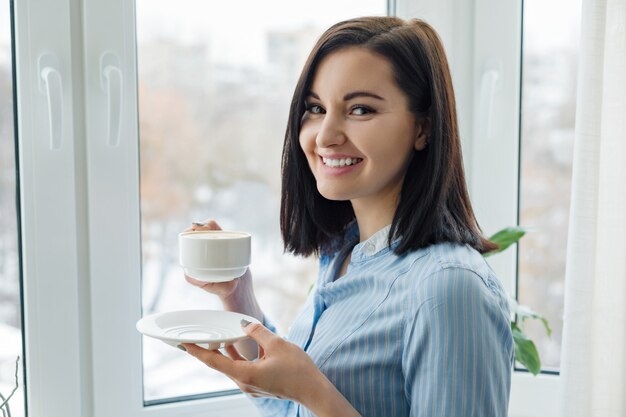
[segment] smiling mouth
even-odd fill
[[[363,158],[346,158],[334,159],[322,157],[322,160],[325,166],[336,168],[344,167],[358,164],[358,163],[362,162]]]

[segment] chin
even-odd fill
[[[346,201],[351,199],[351,197],[348,193],[344,192],[342,192],[339,190],[331,190],[323,188],[318,187],[318,192],[325,198],[332,201]]]

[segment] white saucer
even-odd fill
[[[136,327],[139,332],[147,336],[155,338],[175,347],[181,343],[193,343],[211,350],[222,348],[246,337],[241,327],[241,320],[244,319],[251,322],[259,323],[258,319],[242,314],[233,312],[214,310],[182,310],[155,314],[144,317],[137,322]]]

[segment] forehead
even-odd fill
[[[394,89],[399,91],[394,78],[393,67],[389,60],[383,56],[363,47],[347,47],[331,53],[323,58],[319,64],[314,74],[311,89],[318,94],[327,91],[335,91],[342,94],[346,90]]]

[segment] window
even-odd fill
[[[43,2],[15,2],[16,103],[12,104],[7,1],[0,10],[0,118],[1,198],[0,298],[11,293],[11,302],[0,301],[0,324],[11,325],[18,341],[9,347],[19,353],[21,340],[17,261],[17,218],[19,213],[25,301],[23,309],[28,411],[34,415],[147,417],[253,415],[253,408],[233,391],[233,385],[173,348],[141,338],[133,326],[142,314],[185,308],[219,308],[214,298],[184,283],[176,255],[176,235],[192,221],[214,217],[225,227],[253,232],[253,273],[261,304],[282,332],[286,331],[309,287],[317,266],[282,255],[278,233],[279,163],[288,103],[304,55],[323,28],[340,19],[365,14],[385,14],[388,5],[382,0],[361,1],[357,7],[350,2],[227,2],[92,0],[73,2],[54,0]],[[388,1],[401,17],[420,17],[435,25],[446,45],[453,73],[473,205],[486,234],[517,222],[533,228],[519,249],[519,269],[515,250],[489,259],[511,295],[519,288],[520,301],[547,315],[555,329],[551,342],[539,341],[546,369],[558,369],[558,358],[552,356],[557,338],[559,284],[555,280],[545,292],[536,288],[537,280],[559,275],[558,262],[534,272],[536,257],[545,255],[542,239],[565,242],[534,213],[555,206],[538,195],[534,175],[548,167],[567,177],[568,130],[564,96],[543,86],[547,65],[562,65],[572,52],[532,50],[531,36],[548,39],[565,19],[562,12],[541,11],[553,24],[532,24],[535,2],[527,0],[522,32],[522,1],[481,0],[440,2]],[[525,372],[515,372],[511,400],[511,417],[557,415],[554,405],[556,375],[529,377]],[[21,213],[15,212],[13,117],[13,105],[17,113],[19,141],[20,197]],[[55,70],[62,83],[54,93],[61,106],[49,107],[51,94],[42,87],[42,66]],[[101,66],[104,61],[118,69],[123,82],[107,87]],[[15,362],[0,367],[0,393],[10,388]],[[120,116],[119,135],[112,139],[108,123]],[[568,223],[559,213],[548,216],[550,227]],[[61,132],[50,128],[50,109],[54,123],[62,110]],[[533,114],[539,103],[547,103],[551,111]],[[528,329],[540,341],[542,329]],[[11,400],[24,403],[23,390]],[[537,305],[538,291],[549,295]],[[536,28],[553,32],[530,32]]]
[[[177,234],[194,222],[214,217],[225,229],[245,230],[253,235],[253,258],[251,267],[257,295],[265,313],[284,335],[304,300],[317,272],[316,260],[296,259],[283,253],[278,220],[280,201],[280,164],[283,139],[292,92],[307,55],[319,35],[330,25],[342,19],[362,15],[384,15],[387,7],[385,0],[369,0],[358,5],[342,5],[327,1],[314,3],[286,1],[221,3],[187,0],[173,6],[171,2],[137,1],[137,43],[142,251],[142,314],[193,308],[222,309],[218,299],[185,283],[178,261]],[[195,359],[156,340],[143,338],[143,394],[147,406],[176,399],[239,392],[234,383],[221,374],[200,366]],[[237,15],[236,20],[224,17]]]
[[[17,366],[18,378],[18,388],[2,410],[2,415],[7,414],[16,417],[25,416],[23,373],[21,298],[19,260],[17,199],[16,190],[16,145],[14,124],[13,79],[13,65],[11,41],[12,37],[11,13],[9,1],[0,1],[0,8],[0,342],[0,404],[4,403],[12,393],[16,385],[16,362],[19,355],[20,360]]]
[[[546,317],[554,332],[549,338],[539,321],[529,321],[526,326],[527,333],[535,342],[541,357],[543,370],[558,371],[560,362],[567,233],[568,225],[572,167],[577,79],[576,75],[581,14],[581,1],[552,0],[540,2],[533,0],[525,0],[524,7],[522,86],[519,224],[529,229],[529,233],[520,241],[518,271],[518,300]]]
[[[532,0],[509,2],[493,0],[476,0],[471,24],[456,13],[442,25],[447,31],[448,43],[459,100],[460,128],[465,141],[464,147],[473,204],[481,227],[488,234],[518,223],[532,230],[521,240],[519,251],[510,250],[488,259],[508,292],[538,312],[546,315],[555,330],[549,342],[539,323],[527,322],[527,331],[538,344],[545,370],[557,370],[561,323],[563,264],[566,251],[567,206],[569,197],[568,172],[571,161],[571,139],[566,136],[572,130],[577,38],[580,2],[574,4],[555,1],[540,4]],[[549,372],[535,377],[521,369],[516,369],[512,382],[509,412],[511,417],[540,417],[559,414],[558,393],[559,373]],[[469,71],[461,68],[469,48],[473,51],[473,71],[471,84],[464,76]],[[441,16],[433,12],[433,18],[442,20]],[[549,255],[542,250],[549,244]],[[545,216],[548,211],[556,214]]]
[[[323,28],[338,20],[362,14],[385,14],[387,7],[382,0],[349,5],[290,2],[221,4],[187,1],[181,3],[114,0],[88,0],[80,3],[52,0],[43,4],[16,2],[17,51],[21,186],[30,192],[22,194],[26,308],[25,315],[29,412],[35,415],[94,416],[254,415],[254,408],[239,395],[223,395],[234,386],[176,350],[143,342],[134,325],[143,312],[216,305],[209,296],[184,283],[172,244],[178,232],[192,221],[211,216],[219,219],[224,227],[246,229],[254,235],[253,269],[261,303],[281,330],[285,331],[308,287],[308,283],[296,285],[292,277],[302,275],[311,280],[315,266],[290,259],[273,263],[280,251],[277,232],[279,157],[290,92],[306,51]],[[273,310],[272,300],[282,291],[295,301]],[[172,151],[186,153],[187,163],[169,160]],[[285,280],[275,288],[267,284],[270,274]],[[53,86],[47,89],[41,74],[51,74]],[[241,150],[235,153],[227,144],[236,143]]]

